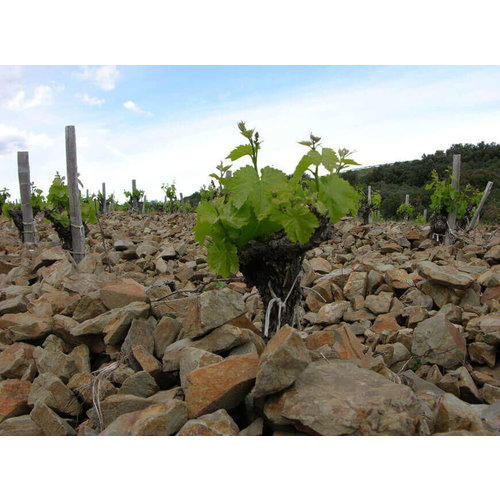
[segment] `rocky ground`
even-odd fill
[[[215,286],[206,263],[206,252],[193,241],[194,215],[133,215],[118,212],[102,217],[107,253],[97,224],[87,238],[87,256],[78,264],[61,248],[54,230],[38,221],[39,245],[21,244],[12,222],[0,218],[0,435],[424,435],[500,435],[500,365],[497,360],[500,342],[500,230],[486,227],[457,241],[452,247],[436,246],[428,237],[428,228],[392,222],[365,226],[357,219],[344,219],[335,225],[335,237],[307,254],[301,280],[304,302],[301,324],[283,326],[266,345],[261,333],[265,312],[257,292],[238,280]]]

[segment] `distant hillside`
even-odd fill
[[[430,193],[425,190],[425,185],[430,182],[432,169],[436,169],[441,179],[446,174],[446,170],[451,168],[454,154],[461,154],[462,159],[461,180],[461,185],[470,184],[483,192],[489,180],[494,182],[493,188],[482,214],[481,221],[487,223],[500,223],[500,144],[480,142],[476,145],[470,144],[455,144],[445,151],[439,150],[429,155],[423,155],[421,159],[394,163],[345,172],[341,175],[354,186],[362,184],[371,185],[373,189],[380,190],[382,196],[381,215],[385,218],[396,217],[396,210],[404,200],[406,194],[410,194],[410,201],[416,208],[416,213],[422,213],[424,208],[428,208],[430,203]]]

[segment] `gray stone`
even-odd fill
[[[412,435],[416,434],[415,423],[424,416],[422,406],[415,394],[407,387],[389,381],[377,373],[360,368],[348,361],[331,359],[327,361],[314,361],[299,376],[292,387],[280,394],[267,399],[264,409],[267,418],[274,420],[276,414],[281,416],[273,423],[278,425],[293,423],[297,429],[309,434],[324,435]]]
[[[139,410],[122,414],[112,421],[101,434],[105,436],[166,436],[176,434],[187,420],[187,410],[184,402],[176,399],[172,399],[166,402],[155,404]]]
[[[343,291],[344,295],[348,300],[352,301],[358,297],[362,297],[364,298],[366,290],[367,280],[367,272],[361,272],[355,271],[350,274],[346,284],[345,285]]]
[[[418,273],[433,283],[456,288],[463,289],[467,288],[474,282],[474,278],[468,274],[459,271],[451,266],[439,266],[429,261],[423,261],[418,263]]]
[[[342,318],[344,314],[348,309],[350,305],[350,303],[346,301],[338,302],[327,304],[321,307],[317,315],[315,323],[320,324],[334,324],[339,322]]]
[[[162,358],[166,348],[177,340],[180,331],[182,326],[182,323],[175,319],[168,316],[163,316],[153,331],[152,334],[154,341],[154,350],[155,354],[158,358]]]
[[[73,392],[62,382],[60,378],[50,373],[41,374],[33,381],[28,398],[28,405],[33,406],[39,402],[45,404],[54,410],[60,413],[73,416],[78,416],[81,412],[81,406]]]
[[[220,409],[212,413],[200,416],[195,419],[188,420],[179,431],[177,435],[180,436],[235,436],[239,434],[239,429],[237,425],[227,412],[225,409]]]
[[[411,353],[421,358],[421,362],[426,363],[436,364],[447,369],[451,369],[459,366],[464,359],[466,352],[466,344],[462,333],[440,313],[430,318],[421,322],[414,330]]]
[[[20,295],[14,297],[0,302],[0,315],[11,313],[21,313],[27,311],[27,305],[24,296]]]
[[[146,398],[157,392],[159,388],[154,379],[150,374],[144,371],[140,371],[126,378],[118,392],[120,394],[131,394],[140,397]]]
[[[368,295],[365,300],[365,307],[375,314],[381,314],[389,312],[392,300],[392,294],[382,293],[378,295]]]
[[[259,360],[257,375],[255,385],[251,394],[253,398],[257,398],[278,392],[290,386],[311,361],[311,356],[301,337],[300,332],[286,324],[272,337],[262,354]]]
[[[76,432],[69,424],[52,410],[45,404],[41,402],[37,402],[30,414],[32,420],[38,424],[46,436],[75,436]]]
[[[38,424],[31,419],[30,415],[19,416],[10,418],[0,423],[0,436],[44,436],[45,434]]]
[[[187,375],[193,371],[204,366],[221,362],[224,358],[220,356],[193,346],[194,347],[187,347],[182,350],[179,360],[179,374],[182,389],[187,389]]]
[[[243,344],[249,341],[249,336],[244,330],[230,324],[226,324],[214,329],[214,330],[193,343],[193,347],[215,353],[223,353],[228,351],[233,348]]]
[[[197,299],[191,303],[184,320],[180,338],[196,338],[242,315],[245,311],[245,304],[241,294],[228,288],[219,288],[202,293]]]
[[[154,325],[149,320],[141,319],[133,319],[130,327],[121,348],[121,354],[126,363],[136,370],[140,370],[140,364],[135,359],[132,352],[132,346],[137,345],[143,346],[151,355],[154,351],[154,339],[152,333],[154,329]]]
[[[471,432],[475,434],[483,434],[486,432],[479,413],[473,409],[471,405],[461,400],[452,394],[446,393],[440,398],[437,414],[435,431],[439,433],[462,430]]]
[[[70,356],[63,353],[63,352],[52,349],[36,347],[33,354],[39,373],[42,374],[48,373],[58,376],[65,384],[75,374],[79,371],[74,359]]]

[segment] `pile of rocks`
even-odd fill
[[[355,219],[344,219],[335,226],[335,237],[307,253],[301,283],[305,302],[300,325],[283,325],[266,345],[261,333],[265,314],[257,291],[240,280],[221,286],[210,284],[200,293],[188,293],[213,278],[206,263],[206,252],[195,243],[191,232],[196,218],[193,214],[139,215],[116,213],[103,216],[106,252],[98,227],[91,227],[86,257],[77,266],[69,253],[62,250],[55,233],[40,221],[38,225],[40,243],[21,245],[12,222],[0,219],[0,435],[371,435],[500,434],[500,367],[497,360],[500,341],[500,238],[493,229],[474,232],[449,247],[434,245],[425,227],[393,223],[365,226]]]

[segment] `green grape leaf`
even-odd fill
[[[336,153],[333,149],[329,148],[322,148],[322,163],[329,172],[333,173],[339,163],[339,159]]]
[[[240,208],[246,200],[252,196],[254,191],[258,188],[260,181],[259,177],[255,169],[251,166],[248,165],[237,170],[231,178],[224,180],[226,191],[230,192],[231,201],[236,208]]]
[[[261,177],[263,190],[267,197],[277,196],[278,193],[292,193],[292,186],[289,181],[285,173],[280,170],[267,166],[261,170]]]
[[[219,219],[223,224],[231,227],[237,229],[243,228],[247,224],[249,223],[252,216],[252,211],[250,205],[247,203],[243,204],[240,208],[236,209],[231,202],[227,202],[222,208],[220,214]]]
[[[212,201],[201,201],[197,209],[197,221],[193,229],[193,232],[195,237],[195,241],[202,245],[204,244],[205,238],[213,233],[215,225],[218,220],[219,216],[215,206]]]
[[[322,157],[320,153],[316,150],[310,150],[307,155],[310,157],[312,164],[316,165],[314,166],[318,166],[320,165],[322,161]]]
[[[304,155],[299,162],[295,169],[291,182],[295,184],[299,183],[300,180],[302,176],[307,170],[312,163],[312,159],[308,155]]]
[[[301,245],[308,241],[319,224],[317,217],[313,214],[304,206],[300,206],[290,207],[284,212],[273,214],[273,219],[280,223],[286,232],[288,238],[292,241],[298,241]]]
[[[327,207],[329,220],[333,223],[337,222],[343,216],[350,211],[357,211],[358,194],[354,188],[345,180],[334,174],[320,177],[320,189],[318,199]]]
[[[232,160],[230,161],[234,161],[246,155],[247,155],[251,156],[253,151],[252,152],[252,148],[250,144],[245,144],[247,145],[240,145],[233,149],[226,158]]]
[[[298,144],[310,147],[314,144],[310,141],[299,141]]]
[[[207,246],[207,263],[209,267],[213,272],[222,276],[223,277],[227,277],[232,274],[235,274],[239,269],[239,262],[237,254],[237,249],[235,245],[225,240],[210,241]]]
[[[343,164],[348,165],[359,165],[361,164],[351,159],[343,159]]]

